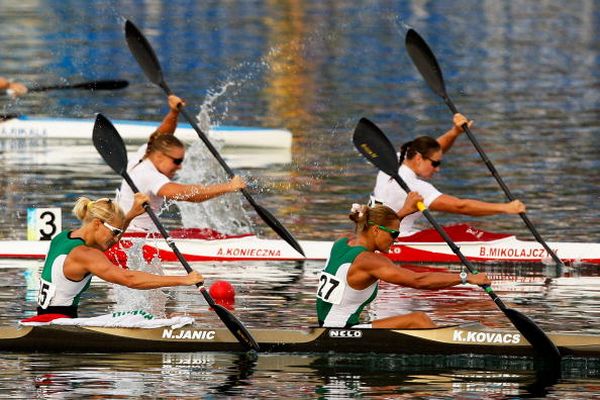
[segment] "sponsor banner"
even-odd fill
[[[361,338],[363,333],[361,330],[343,329],[330,329],[329,332],[329,337],[334,338]]]

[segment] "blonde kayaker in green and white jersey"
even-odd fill
[[[365,205],[353,205],[349,218],[356,223],[355,236],[339,239],[334,244],[324,270],[320,273],[317,294],[317,315],[320,326],[329,327],[390,328],[394,329],[409,328],[428,328],[437,326],[424,312],[416,312],[360,323],[360,315],[364,308],[376,298],[379,280],[402,286],[420,289],[440,289],[467,283],[475,285],[492,284],[485,274],[430,272],[415,272],[395,264],[381,253],[387,253],[394,240],[399,234],[399,224],[402,217],[415,212],[417,202],[423,198],[415,192],[410,192],[403,207],[398,213],[383,204],[371,208]]]
[[[89,286],[90,280],[94,275],[106,281],[136,289],[151,289],[163,287],[194,285],[203,281],[202,275],[195,271],[183,276],[164,276],[125,269],[115,265],[108,259],[104,252],[116,244],[132,219],[145,212],[142,204],[148,201],[148,196],[137,193],[131,210],[125,215],[121,208],[113,201],[105,198],[93,201],[85,197],[79,198],[74,206],[73,214],[84,223],[78,229],[63,232],[53,239],[40,277],[37,312],[39,316],[47,314],[55,314],[73,318],[77,317],[79,297]]]

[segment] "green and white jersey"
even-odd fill
[[[82,238],[70,238],[71,231],[63,231],[52,240],[44,265],[40,279],[40,288],[38,294],[38,306],[44,310],[51,306],[78,306],[80,295],[89,287],[92,276],[91,273],[80,281],[73,281],[67,278],[64,274],[63,268],[64,262],[69,253],[75,248],[86,244]]]
[[[333,246],[327,263],[320,275],[317,293],[317,315],[320,326],[342,328],[359,324],[359,317],[364,307],[373,301],[378,293],[378,281],[363,290],[356,290],[350,287],[347,281],[347,274],[352,263],[359,254],[367,249],[362,246],[348,246],[348,237],[336,241]]]

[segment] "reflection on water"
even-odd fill
[[[532,396],[541,397],[549,392],[561,399],[580,390],[591,390],[600,383],[598,376],[600,365],[573,359],[564,361],[561,373],[564,382],[557,388],[547,387],[549,377],[534,373],[532,361],[497,357],[466,358],[461,356],[443,357],[425,357],[358,355],[348,357],[336,355],[285,354],[165,353],[161,354],[95,354],[82,358],[72,355],[10,354],[2,358],[0,378],[5,394],[16,393],[32,398],[63,398],[71,393],[80,396],[124,397],[151,396],[157,398],[222,396],[238,398],[281,398],[283,392],[296,398],[343,398],[368,396],[404,398],[437,398],[441,395],[479,397],[490,395],[497,397]],[[272,378],[285,373],[285,381]]]
[[[428,89],[407,56],[402,44],[405,28],[410,25],[426,38],[442,65],[449,93],[460,110],[476,121],[475,134],[512,192],[527,204],[530,218],[547,241],[600,241],[600,179],[598,3],[590,0],[529,2],[465,1],[348,2],[330,1],[178,2],[179,8],[161,0],[138,2],[102,0],[83,8],[73,0],[58,2],[26,0],[3,3],[0,9],[0,40],[3,44],[0,74],[24,81],[30,85],[118,78],[132,82],[126,90],[109,92],[55,91],[27,95],[17,100],[1,98],[0,113],[89,118],[99,111],[112,118],[158,121],[165,110],[164,97],[158,88],[149,85],[130,55],[123,40],[122,17],[131,18],[150,38],[173,90],[187,100],[189,111],[218,123],[289,128],[295,134],[291,155],[222,150],[231,167],[248,179],[254,196],[300,239],[331,240],[351,229],[346,215],[351,203],[365,202],[375,180],[375,170],[357,154],[349,139],[357,120],[364,115],[376,122],[397,146],[416,135],[441,133],[449,127],[451,117],[445,105]],[[120,397],[346,398],[351,397],[413,398],[542,396],[545,388],[528,364],[508,365],[499,360],[419,359],[365,356],[263,355],[253,358],[232,354],[87,355],[3,354],[0,396],[17,398]],[[65,228],[77,224],[70,210],[77,196],[111,197],[120,180],[86,144],[43,141],[0,141],[0,239],[24,239],[27,207],[61,206]],[[224,278],[237,287],[235,313],[249,327],[304,327],[314,325],[314,291],[319,263],[242,263],[194,263],[210,282]],[[598,303],[600,280],[596,267],[576,266],[562,277],[547,283],[542,266],[481,266],[493,278],[495,291],[506,303],[534,319],[543,329],[600,334]],[[380,317],[416,310],[426,311],[439,324],[476,320],[495,327],[509,327],[508,321],[481,289],[466,287],[424,292],[384,285],[369,314]],[[503,202],[503,195],[466,138],[459,138],[434,183],[447,194]],[[216,202],[192,210],[172,208],[163,217],[167,226],[207,224],[233,232],[253,228],[266,237],[275,237],[240,197],[227,198],[228,212]],[[39,261],[1,262],[0,323],[6,325],[33,314]],[[557,398],[594,397],[600,373],[597,363],[565,363],[561,380],[548,391]],[[197,292],[187,287],[160,291],[166,315],[191,315],[204,325],[221,324]],[[82,317],[105,313],[134,300],[96,280],[82,299]],[[532,237],[517,217],[464,218],[436,215],[441,223],[463,221],[489,231],[513,232],[523,239]],[[200,144],[195,146],[197,161],[187,173],[190,181],[225,177]],[[165,274],[182,273],[180,265],[163,265]],[[460,265],[432,266],[433,270],[459,271]]]

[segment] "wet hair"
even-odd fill
[[[148,141],[146,151],[143,158],[147,158],[151,153],[158,152],[166,152],[173,148],[185,148],[184,144],[177,138],[171,134],[166,134],[155,131],[150,137]]]
[[[117,221],[122,222],[126,216],[117,203],[108,198],[104,198],[93,201],[85,197],[80,197],[76,202],[73,210],[73,214],[84,223],[88,223],[97,218],[104,222],[112,222]]]
[[[349,218],[351,220],[356,223],[356,233],[368,230],[370,226],[367,222],[371,222],[377,225],[381,225],[386,226],[399,219],[394,210],[387,206],[379,204],[372,207],[365,205],[353,205]]]
[[[435,139],[429,136],[420,136],[412,141],[404,143],[401,147],[400,158],[399,163],[401,165],[405,158],[409,160],[415,157],[417,153],[419,153],[426,157],[430,157],[434,153],[441,149],[439,142]]]

